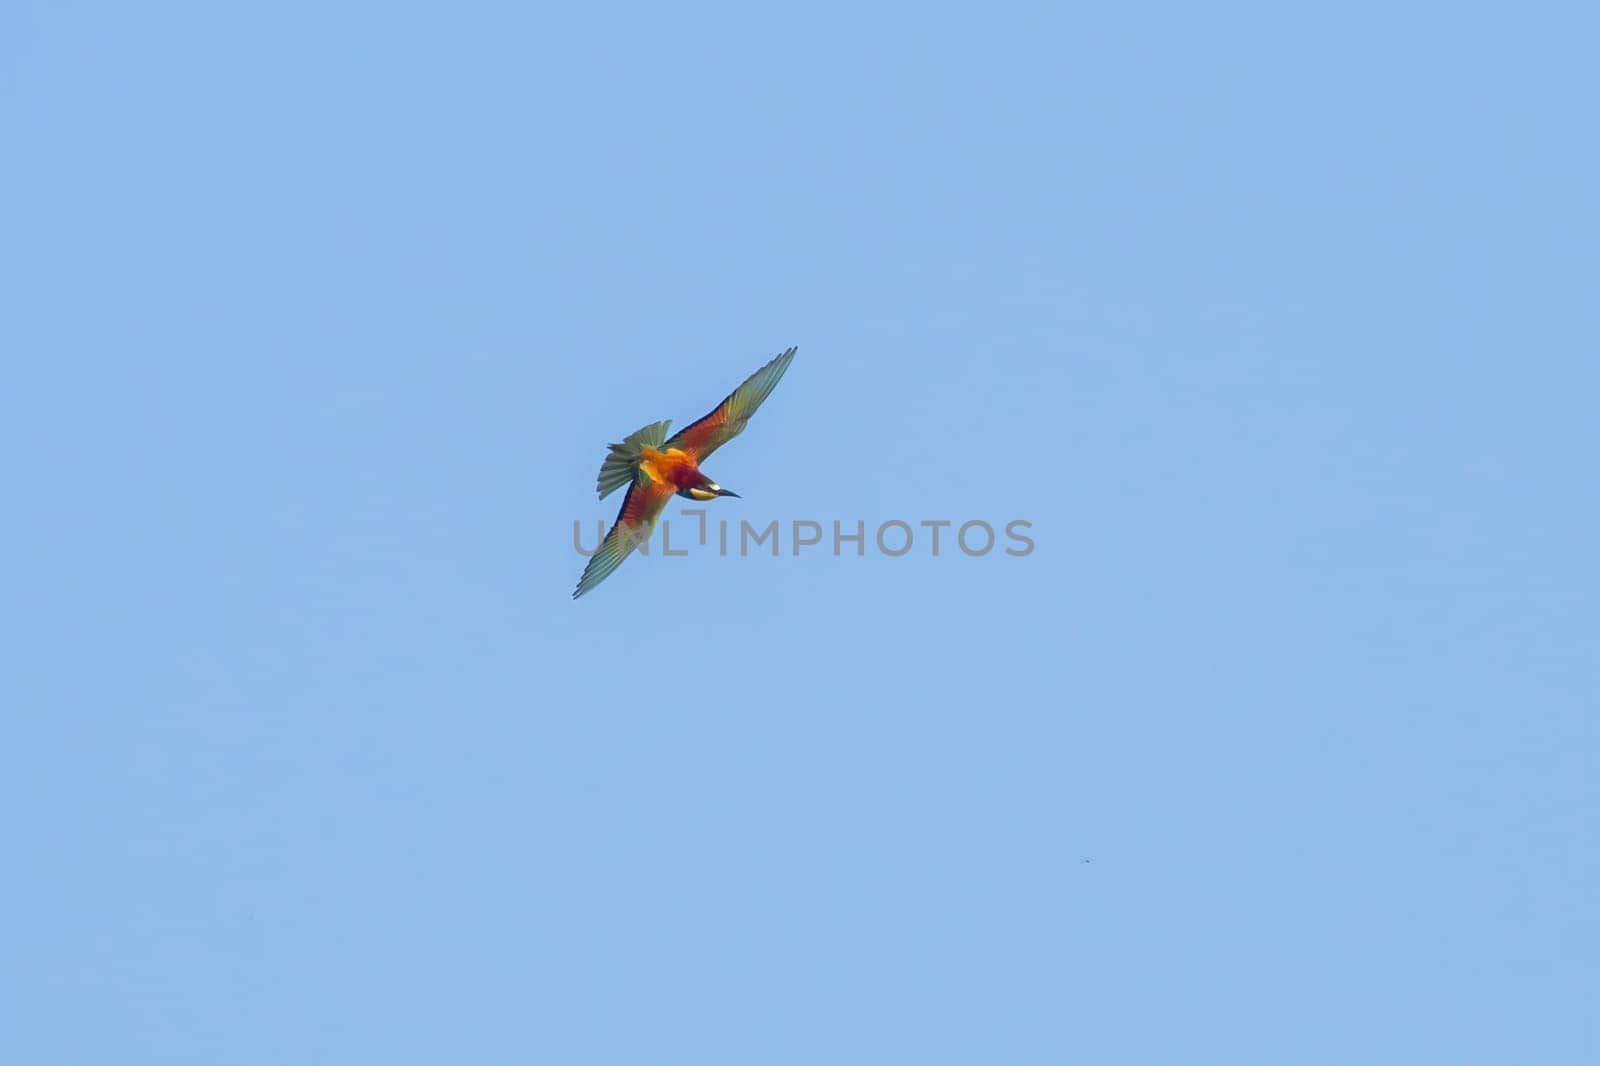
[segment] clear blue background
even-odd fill
[[[36,5],[7,9],[0,45],[4,140],[0,805],[0,1059],[8,1063],[1593,1063],[1600,957],[1595,714],[1600,684],[1595,76],[1591,5],[1119,6],[858,4],[752,5]],[[730,519],[1032,521],[1033,555],[853,557],[635,559],[577,604],[572,522],[614,515],[592,492],[605,443],[659,417],[687,423],[788,344],[800,357],[746,434],[707,467],[746,498],[713,505]]]

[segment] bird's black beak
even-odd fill
[[[742,498],[736,493],[726,489],[718,487],[715,493],[719,496]]]

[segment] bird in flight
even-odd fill
[[[701,471],[699,465],[718,448],[738,435],[787,370],[797,350],[792,346],[755,372],[708,414],[668,439],[669,420],[650,424],[627,436],[621,444],[611,444],[598,476],[597,487],[600,499],[626,484],[627,490],[618,517],[596,553],[590,559],[572,595],[576,600],[609,576],[634,548],[647,541],[661,512],[673,494],[699,501],[739,495],[721,487]]]

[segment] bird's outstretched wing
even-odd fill
[[[666,442],[665,447],[682,449],[698,463],[742,431],[750,418],[772,391],[791,363],[797,349],[791,347],[754,373],[709,414],[686,427]]]
[[[589,591],[611,574],[635,547],[648,540],[663,509],[675,491],[671,484],[655,482],[646,476],[640,475],[629,487],[616,520],[596,554],[591,557],[573,593],[574,600]]]

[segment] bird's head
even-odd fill
[[[687,487],[679,491],[678,495],[698,501],[708,501],[722,496],[726,496],[738,498],[738,494],[725,489],[718,485],[713,481],[707,478],[696,484]]]

